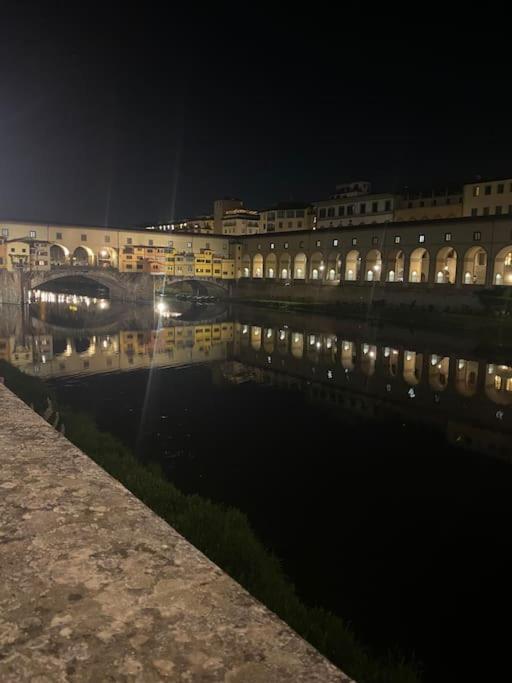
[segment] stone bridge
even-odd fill
[[[218,293],[226,294],[227,290],[225,282],[212,279],[203,279],[187,277],[174,277],[166,278],[162,275],[154,275],[147,273],[123,273],[113,268],[78,266],[56,266],[49,271],[33,272],[27,277],[26,288],[30,290],[38,289],[49,283],[65,279],[70,280],[79,278],[100,285],[108,290],[108,298],[125,302],[152,302],[155,289],[161,287],[165,283],[166,287],[186,283],[190,284],[195,295],[207,295],[213,293]]]

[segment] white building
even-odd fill
[[[260,232],[260,215],[258,211],[242,208],[238,208],[225,211],[222,221],[222,235],[248,235]]]
[[[478,181],[464,185],[463,202],[463,216],[482,216],[512,214],[512,178],[494,180]]]
[[[371,193],[371,184],[365,180],[338,185],[330,199],[321,201],[315,202],[316,212],[316,229],[342,227],[389,222],[393,220],[398,198],[392,193]]]

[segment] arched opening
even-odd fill
[[[428,281],[429,271],[429,263],[430,259],[429,252],[424,248],[418,248],[411,252],[409,270],[409,282],[425,283]]]
[[[350,341],[344,340],[341,345],[341,362],[342,366],[345,370],[350,372],[354,370],[356,361],[356,351],[354,343]]]
[[[387,374],[391,377],[396,377],[398,370],[398,365],[399,353],[398,349],[388,347],[384,347],[382,352],[383,356],[383,366]]]
[[[259,351],[261,347],[261,343],[262,331],[261,327],[257,326],[251,326],[251,346],[255,351]]]
[[[265,277],[271,279],[276,279],[277,263],[277,259],[276,254],[272,253],[267,256],[265,262]]]
[[[108,267],[117,268],[117,254],[116,250],[110,247],[103,247],[98,251],[97,260],[98,266],[103,267]]]
[[[90,266],[94,265],[94,255],[92,251],[89,247],[79,246],[74,250],[71,261],[74,266]]]
[[[469,249],[464,256],[463,275],[463,284],[467,284],[484,285],[486,280],[487,258],[487,253],[482,247],[476,246]]]
[[[512,367],[503,365],[488,364],[486,368],[485,392],[489,399],[495,403],[501,405],[508,405],[512,404]]]
[[[300,253],[295,256],[294,263],[294,279],[303,280],[305,279],[306,275],[307,258],[304,253]]]
[[[290,268],[291,258],[289,254],[281,254],[279,261],[279,276],[282,280],[286,280],[290,279]]]
[[[445,390],[448,384],[450,358],[447,356],[442,357],[435,354],[430,355],[429,370],[429,381],[430,385],[434,390],[439,391]]]
[[[468,397],[475,395],[477,390],[478,366],[478,361],[469,361],[462,359],[458,359],[456,362],[455,383],[456,389],[461,395]]]
[[[291,353],[294,358],[300,359],[303,357],[304,345],[304,335],[301,333],[293,332],[291,340]]]
[[[245,254],[242,259],[242,277],[244,278],[248,278],[250,277],[251,267],[251,259],[249,255]]]
[[[270,354],[273,353],[275,344],[275,334],[273,328],[267,328],[263,330],[263,347],[266,353]]]
[[[373,249],[368,252],[366,256],[365,275],[365,279],[368,281],[380,281],[382,268],[382,258],[381,253],[378,249]]]
[[[364,374],[368,376],[372,376],[374,374],[377,354],[377,347],[374,345],[370,345],[365,343],[361,343],[361,369]]]
[[[277,349],[280,354],[286,355],[288,351],[289,334],[286,329],[280,329],[278,332]]]
[[[52,244],[50,248],[50,262],[51,266],[61,266],[65,265],[69,263],[70,252],[67,248],[62,245],[58,244]]]
[[[260,254],[256,254],[253,259],[253,263],[252,276],[254,278],[263,278],[263,256]]]
[[[320,354],[322,346],[321,339],[320,335],[309,334],[307,337],[307,358],[313,362],[318,362],[320,358]]]
[[[385,279],[389,282],[403,282],[404,276],[404,254],[402,250],[394,249],[386,256]]]
[[[310,265],[310,278],[313,280],[323,280],[325,276],[325,265],[322,253],[316,252],[311,256]]]
[[[326,279],[331,282],[340,281],[341,254],[335,252],[331,252],[328,256],[327,265],[327,270]]]
[[[360,254],[357,250],[353,250],[347,253],[345,268],[345,280],[350,281],[355,281],[359,279],[361,260]]]
[[[406,382],[412,386],[418,385],[422,378],[423,358],[423,354],[414,352],[415,351],[404,350],[404,364],[403,375]]]
[[[436,257],[435,274],[435,282],[438,284],[454,284],[456,277],[457,255],[456,251],[451,247],[444,247],[439,250]]]
[[[512,246],[507,246],[500,251],[496,256],[494,262],[494,267],[493,282],[497,285],[512,285]]]

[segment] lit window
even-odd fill
[[[192,242],[187,242],[187,248],[190,248],[188,249],[192,248]]]
[[[316,247],[320,247],[321,246],[321,242],[322,241],[318,240],[316,242]]]
[[[476,241],[480,241],[481,239],[481,233],[480,231],[477,231],[473,232],[473,240]]]
[[[425,241],[425,236],[424,234],[420,234],[418,238],[419,243],[424,243]]]
[[[339,239],[333,239],[333,245],[334,247],[338,246],[339,241],[337,240]]]
[[[288,242],[285,242],[284,245],[284,249],[288,249]]]
[[[478,197],[480,194],[480,185],[479,187],[478,185],[473,187],[473,195],[474,197]]]
[[[270,248],[271,250],[275,249],[275,243],[271,242],[273,243],[270,243]]]
[[[357,239],[358,238],[354,237],[352,239],[352,246],[356,246],[357,244]]]
[[[394,237],[394,242],[395,244],[399,244],[401,240],[401,237],[397,235],[397,236]]]
[[[445,233],[445,240],[446,242],[451,241],[452,237],[452,234],[450,232],[446,232],[448,233]]]
[[[9,229],[7,228],[2,228],[2,236],[7,237],[9,236]]]
[[[36,231],[30,231],[30,238],[35,238],[36,236]]]

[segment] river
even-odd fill
[[[397,650],[422,662],[425,682],[490,680],[493,672],[508,670],[509,629],[506,625],[512,604],[512,459],[512,361],[500,346],[491,351],[479,336],[385,326],[257,308],[168,302],[158,307],[123,307],[94,296],[41,295],[23,316],[17,307],[0,308],[0,357],[52,384],[61,403],[91,412],[100,426],[133,447],[141,459],[158,462],[178,488],[238,507],[246,513],[259,538],[277,555],[306,603],[322,605],[349,621],[358,635],[376,651]]]

